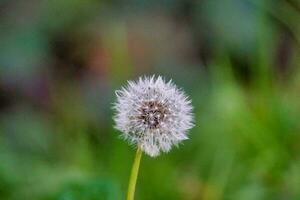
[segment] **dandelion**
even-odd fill
[[[187,134],[188,130],[193,127],[192,120],[192,109],[191,102],[186,95],[171,82],[165,82],[160,75],[156,78],[154,76],[141,78],[137,82],[129,81],[127,86],[122,88],[121,90],[116,91],[117,99],[115,106],[116,114],[115,118],[116,128],[122,132],[122,137],[130,143],[139,147],[144,152],[150,156],[154,157],[159,155],[162,152],[168,152],[174,144],[176,145],[183,140],[188,139]]]
[[[177,145],[182,141],[188,139],[187,133],[193,126],[193,119],[191,102],[181,89],[177,88],[175,84],[171,80],[167,82],[160,76],[156,77],[153,76],[149,77],[140,77],[138,81],[128,81],[128,85],[124,87],[120,90],[116,91],[117,99],[114,107],[116,112],[114,119],[117,129],[122,132],[122,137],[131,144],[137,147],[136,157],[133,165],[128,194],[127,199],[129,200],[133,199],[136,180],[141,156],[142,152],[152,157],[158,156],[162,152],[167,152],[171,150],[172,146]]]

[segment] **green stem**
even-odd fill
[[[142,154],[142,152],[140,148],[138,148],[136,152],[132,168],[129,182],[127,196],[127,200],[134,200],[134,196],[135,192],[136,183],[138,175],[139,167]]]

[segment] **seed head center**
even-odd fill
[[[153,129],[159,128],[162,124],[163,120],[164,121],[168,114],[168,110],[166,106],[166,105],[156,101],[146,101],[148,102],[144,102],[140,109],[139,108],[140,114],[139,120],[140,118],[142,121],[148,128]]]

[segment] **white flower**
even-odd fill
[[[172,145],[176,145],[183,140],[188,139],[187,134],[188,130],[193,127],[193,118],[191,102],[182,90],[178,89],[172,81],[167,82],[160,76],[157,77],[153,76],[151,77],[140,77],[138,81],[128,81],[128,85],[120,90],[116,90],[117,100],[114,107],[116,112],[114,119],[116,124],[115,128],[123,132],[122,137],[131,144],[136,145],[145,153],[153,157],[159,155],[161,151],[163,152],[167,152],[171,149]]]

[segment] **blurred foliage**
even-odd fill
[[[134,150],[118,137],[119,133],[113,129],[111,105],[114,101],[114,91],[129,79],[134,79],[143,74],[160,74],[172,79],[186,90],[193,100],[196,127],[190,132],[190,139],[168,153],[154,159],[144,156],[142,160],[136,198],[142,200],[164,199],[205,200],[231,199],[235,200],[284,199],[295,200],[300,199],[300,66],[300,0],[185,0],[141,1],[133,0],[126,1],[67,0],[39,1],[1,0],[0,6],[0,199],[11,200],[29,199],[34,200],[109,200],[124,199]]]

